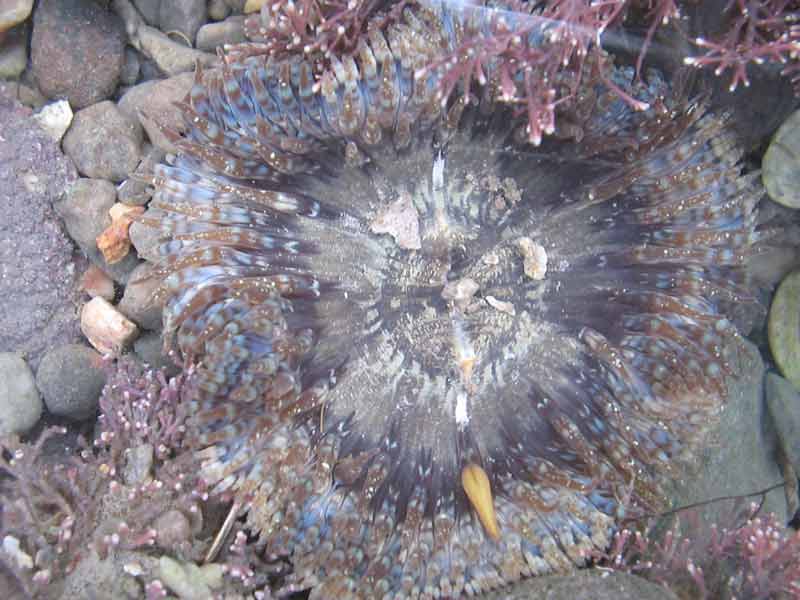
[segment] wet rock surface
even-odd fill
[[[707,444],[681,476],[670,485],[673,508],[717,498],[755,493],[781,482],[784,478],[775,457],[779,442],[767,409],[764,393],[764,362],[758,350],[751,342],[743,341],[730,358],[740,376],[729,378],[729,399],[716,424],[712,425]],[[695,509],[704,523],[724,523],[729,516],[730,504],[712,502]],[[785,522],[789,519],[783,489],[769,491],[764,500],[763,511],[777,514],[779,521]]]
[[[15,127],[0,128],[0,204],[4,208],[0,223],[0,352],[14,351],[24,353],[34,369],[47,348],[57,344],[73,341],[79,334],[77,326],[77,273],[73,258],[74,248],[51,205],[62,197],[68,185],[77,178],[74,168],[57,146],[30,118],[30,112],[15,101],[0,94],[0,123],[17,123]]]

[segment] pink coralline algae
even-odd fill
[[[746,266],[766,235],[755,228],[760,190],[753,175],[744,175],[727,117],[674,93],[657,73],[635,82],[633,68],[615,68],[601,51],[580,55],[581,78],[562,73],[552,82],[560,128],[542,125],[540,140],[528,112],[508,100],[512,86],[547,93],[543,83],[488,57],[470,79],[449,80],[447,59],[503,14],[513,42],[533,53],[542,43],[542,31],[497,3],[482,11],[451,9],[449,4],[409,2],[382,12],[376,8],[342,51],[297,47],[280,53],[249,45],[230,49],[219,72],[200,73],[183,107],[187,133],[167,132],[180,154],[155,170],[156,193],[142,221],[162,231],[159,266],[166,344],[197,369],[184,440],[192,446],[211,497],[231,498],[266,558],[291,561],[284,592],[311,588],[313,598],[428,598],[478,594],[524,577],[573,569],[610,541],[616,522],[631,505],[659,503],[661,479],[688,456],[725,400],[738,332],[726,316],[733,304],[753,301]]]

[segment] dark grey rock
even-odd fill
[[[68,185],[78,177],[68,158],[63,155],[56,144],[31,119],[30,110],[0,93],[0,123],[14,123],[11,127],[0,127],[0,204],[2,211],[0,224],[0,352],[16,351],[24,354],[31,365],[35,369],[45,349],[55,344],[75,341],[79,335],[76,306],[80,293],[78,289],[78,271],[73,261],[74,247],[63,230],[60,220],[52,208],[52,203],[62,197]]]
[[[587,570],[575,574],[538,577],[528,579],[506,588],[480,596],[481,600],[677,600],[677,596],[665,588],[634,575],[619,572],[611,573],[594,570]]]
[[[137,257],[132,252],[118,262],[109,265],[97,247],[96,238],[112,223],[108,211],[115,202],[116,190],[113,184],[108,181],[100,179],[79,179],[69,189],[64,200],[56,205],[56,209],[63,219],[67,230],[72,238],[91,261],[119,283],[126,283],[132,271],[138,263]]]
[[[148,263],[140,263],[132,272],[122,298],[117,307],[119,311],[144,329],[157,330],[161,329],[161,321],[162,307],[153,302],[152,296],[159,283],[158,278],[147,278],[153,266]]]
[[[41,91],[50,98],[66,97],[75,110],[88,106],[111,96],[118,83],[124,60],[125,33],[122,21],[117,16],[103,8],[99,3],[88,0],[41,0],[34,14],[34,24],[31,45],[32,68]]]
[[[207,19],[206,0],[172,0],[161,3],[159,15],[160,29],[166,33],[177,31],[184,35],[190,44],[193,45],[198,30]]]
[[[212,52],[226,44],[236,44],[246,41],[244,34],[243,25],[245,20],[244,16],[232,16],[220,22],[207,24],[201,27],[197,34],[196,44],[198,49],[204,50]]]
[[[36,384],[43,397],[48,410],[55,415],[77,420],[84,420],[94,415],[97,409],[99,398],[106,379],[102,356],[94,350],[79,344],[70,344],[52,349],[42,359],[36,377]]]
[[[36,388],[34,377],[30,368],[19,354],[5,352],[0,354],[0,437],[13,433],[25,433],[34,426],[41,416],[42,408],[42,402]]]
[[[142,140],[142,132],[137,119],[132,119],[119,110],[113,102],[104,101],[78,111],[75,115],[72,125],[64,137],[63,144],[64,151],[73,159],[80,173],[88,177],[107,179],[113,181],[122,181],[136,168],[140,159]]]
[[[800,394],[790,382],[776,374],[770,373],[766,375],[765,389],[766,401],[769,412],[784,454],[790,462],[796,473],[800,473]]]

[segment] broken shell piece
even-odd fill
[[[399,247],[411,250],[417,250],[422,247],[419,222],[419,215],[408,195],[403,195],[380,213],[372,222],[370,228],[373,233],[380,234],[386,233],[392,236]]]
[[[544,279],[547,269],[547,255],[544,247],[527,237],[521,237],[516,240],[517,247],[523,259],[523,267],[525,275],[530,278],[536,280],[540,280]]]
[[[453,301],[458,307],[463,308],[467,306],[479,288],[479,284],[474,279],[468,278],[464,278],[456,281],[450,281],[443,287],[441,295],[444,300]]]
[[[138,327],[128,319],[106,300],[100,297],[96,297],[85,304],[81,312],[81,330],[95,349],[104,354],[117,355],[138,336]]]
[[[129,236],[129,228],[135,217],[142,214],[145,209],[141,206],[131,206],[116,202],[109,211],[112,222],[96,239],[97,247],[102,253],[107,263],[112,264],[120,261],[130,252],[131,242]]]

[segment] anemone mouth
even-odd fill
[[[407,68],[432,47],[418,41],[422,22],[411,14],[410,25],[391,30],[391,46],[374,30],[358,59],[337,63],[315,92],[304,62],[245,61],[197,83],[185,105],[189,134],[173,137],[182,155],[155,170],[158,189],[145,219],[171,238],[161,246],[166,340],[199,365],[192,437],[204,462],[203,475],[216,492],[237,495],[270,553],[293,556],[295,588],[317,585],[322,598],[343,590],[355,596],[475,593],[525,576],[580,565],[591,547],[604,545],[626,491],[634,484],[638,495],[657,495],[659,477],[687,451],[726,397],[727,348],[737,333],[724,316],[727,305],[748,299],[744,264],[755,239],[757,189],[738,167],[740,155],[723,119],[685,102],[668,100],[660,79],[634,90],[659,108],[635,114],[618,99],[589,87],[596,109],[575,108],[570,115],[580,134],[534,147],[523,142],[524,121],[490,95],[466,103],[467,95],[444,106]],[[449,43],[439,15],[426,15],[428,38]]]

